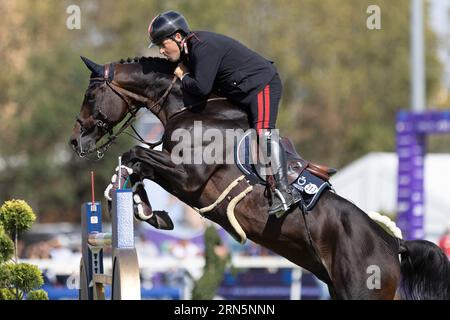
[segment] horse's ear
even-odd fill
[[[90,71],[91,70],[95,75],[99,76],[103,76],[104,72],[104,66],[100,65],[99,65],[85,57],[81,56],[80,57]]]

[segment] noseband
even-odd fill
[[[106,64],[104,67],[104,73],[103,77],[90,78],[90,82],[97,81],[102,82],[105,84],[126,103],[127,109],[128,117],[117,132],[113,135],[113,125],[107,122],[108,118],[100,109],[93,116],[94,120],[93,121],[95,126],[109,133],[108,140],[99,146],[87,151],[80,151],[79,156],[84,157],[95,152],[97,155],[97,159],[101,159],[106,151],[125,130],[131,125],[131,127],[138,138],[134,137],[134,138],[143,143],[149,145],[151,149],[162,143],[162,140],[155,143],[148,143],[142,138],[132,126],[132,122],[136,119],[136,115],[138,111],[143,105],[157,116],[158,116],[163,109],[169,95],[178,78],[174,76],[169,86],[160,98],[150,106],[148,106],[149,99],[145,97],[136,94],[121,87],[110,76],[110,68],[111,64]],[[81,137],[88,131],[84,125],[87,120],[82,118],[78,115],[75,120],[80,124],[81,129],[79,145],[81,149]],[[141,102],[141,106],[136,106],[130,101],[129,97],[131,97],[137,101]],[[158,112],[153,111],[155,107],[159,107]],[[97,119],[98,114],[102,119]]]

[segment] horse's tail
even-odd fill
[[[425,240],[418,240],[408,241],[400,240],[401,268],[401,279],[399,289],[399,294],[401,299],[414,300],[450,300],[450,263],[447,257],[441,249],[433,243]]]

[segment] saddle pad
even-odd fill
[[[332,189],[331,184],[327,181],[322,180],[322,179],[315,176],[308,171],[304,170],[299,176],[292,184],[301,194],[304,202],[305,209],[308,211],[314,207],[322,192],[328,188]]]
[[[293,186],[301,193],[303,200],[302,202],[306,210],[311,210],[317,202],[322,192],[328,188],[332,190],[332,187],[330,183],[314,175],[307,170],[302,170],[301,174],[290,184]],[[266,184],[265,177],[261,177],[257,172],[252,164],[250,150],[251,139],[250,132],[247,132],[235,145],[235,162],[237,166],[251,184]]]

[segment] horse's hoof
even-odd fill
[[[172,230],[174,229],[174,225],[167,211],[155,211],[154,210],[153,215],[149,220],[148,218],[147,222],[156,228],[162,230]]]
[[[154,227],[158,229],[165,230],[173,230],[174,226],[172,221],[170,217],[166,211],[153,211],[151,207],[143,201],[141,200],[140,195],[136,194],[133,196],[134,204],[134,214],[137,219],[148,223]]]
[[[145,212],[145,209],[141,209],[147,205],[143,204],[145,205],[139,204],[141,205],[135,205],[135,216],[138,220],[146,222],[151,225],[157,229],[164,230],[172,230],[174,229],[174,225],[170,217],[166,211],[153,211],[150,216],[145,219],[142,219],[142,213],[139,214],[139,211],[144,210]]]

